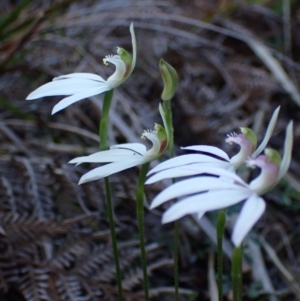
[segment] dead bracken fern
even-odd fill
[[[26,301],[60,300],[64,301],[107,300],[106,291],[102,289],[106,286],[113,299],[117,294],[114,265],[111,246],[107,239],[107,232],[99,241],[99,235],[94,235],[94,229],[100,230],[106,222],[99,212],[89,210],[89,214],[84,213],[84,209],[78,198],[78,194],[86,199],[93,197],[87,195],[82,186],[69,185],[78,180],[78,175],[73,173],[70,178],[70,170],[66,171],[64,166],[59,167],[53,162],[42,167],[36,162],[43,162],[41,160],[18,157],[19,158],[1,158],[0,168],[2,177],[0,183],[1,203],[0,226],[1,231],[0,242],[1,253],[0,260],[0,288],[7,292],[13,288],[21,293]],[[142,287],[139,270],[140,251],[137,244],[120,244],[121,266],[129,286],[138,288]],[[57,193],[65,190],[65,207],[64,216],[57,211],[56,200],[63,198]],[[148,249],[150,260],[155,262],[160,254],[158,246],[154,247],[150,245]],[[100,189],[95,187],[90,189],[93,193]],[[59,168],[66,172],[57,172]],[[129,268],[131,277],[127,276]],[[77,215],[80,210],[83,214]],[[76,212],[75,217],[70,217]],[[13,177],[13,173],[19,177]],[[47,181],[43,181],[46,177]]]

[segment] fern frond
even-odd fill
[[[47,270],[37,267],[30,265],[26,265],[21,271],[22,276],[18,280],[18,287],[27,301],[51,301],[47,289],[49,286],[47,281],[49,277]]]
[[[58,279],[55,284],[56,289],[59,296],[62,301],[89,301],[89,297],[86,293],[82,285],[81,284],[81,279],[76,276],[66,275],[60,274]]]

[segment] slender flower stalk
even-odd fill
[[[145,239],[144,235],[145,231],[144,226],[144,185],[147,173],[149,169],[150,162],[143,164],[141,169],[137,187],[136,190],[136,194],[137,208],[136,206],[138,224],[140,244],[142,262],[143,274],[144,279],[143,280],[144,289],[145,297],[145,301],[149,301],[149,283],[147,269],[146,251],[145,244]]]
[[[175,220],[174,227],[173,251],[174,261],[174,275],[175,297],[175,301],[179,301],[179,268],[178,270],[179,262],[179,222]],[[172,117],[171,101],[167,99],[163,101],[165,113],[166,118],[166,122],[168,126],[169,136],[169,144],[170,158],[173,158],[175,153],[174,150],[174,131]],[[173,177],[172,181],[174,184],[176,180]]]
[[[175,153],[174,148],[174,132],[172,112],[171,105],[171,101],[176,91],[178,83],[178,76],[176,70],[172,66],[162,59],[161,58],[159,66],[164,84],[164,89],[161,96],[165,113],[164,116],[168,134],[169,146],[170,158],[173,158]],[[174,224],[174,238],[173,242],[174,270],[174,275],[175,297],[175,301],[179,301],[179,273],[178,269],[179,263],[178,264],[179,254],[179,222],[176,221]],[[173,177],[172,182],[175,183],[175,179]]]
[[[108,146],[107,144],[108,130],[108,119],[111,103],[113,95],[113,90],[109,90],[111,91],[106,92],[104,96],[103,104],[102,109],[102,115],[99,128],[100,150],[101,149],[102,151],[107,150]]]
[[[226,169],[212,166],[208,164],[204,166],[195,164],[191,166],[188,165],[183,167],[191,174],[199,174],[199,168],[202,173],[208,174],[181,181],[170,186],[160,193],[152,202],[151,208],[154,208],[173,198],[184,197],[184,199],[171,206],[163,215],[162,222],[165,223],[177,220],[183,216],[189,214],[210,211],[225,208],[240,202],[246,200],[235,225],[232,236],[232,240],[235,246],[239,246],[242,242],[244,238],[264,212],[266,206],[265,201],[259,196],[275,186],[285,174],[289,166],[291,158],[293,135],[293,124],[291,121],[287,127],[284,148],[284,153],[282,161],[280,161],[280,155],[274,150],[270,149],[266,149],[264,153],[256,158],[250,158],[248,162],[249,166],[258,166],[261,170],[260,175],[255,179],[251,181],[249,185],[234,173]],[[146,183],[154,181],[150,178]]]
[[[218,295],[219,301],[222,301],[223,297],[223,242],[224,232],[226,220],[226,214],[225,209],[223,209],[219,211],[217,219],[217,247],[218,267]]]
[[[104,58],[103,61],[106,66],[109,63],[115,65],[116,69],[114,73],[105,81],[101,76],[90,73],[72,73],[54,78],[52,82],[46,83],[28,95],[27,100],[31,100],[48,96],[56,96],[63,95],[68,96],[53,107],[52,114],[53,114],[80,100],[96,95],[112,90],[124,82],[131,74],[135,66],[136,60],[136,41],[133,24],[130,25],[130,30],[132,42],[132,50],[133,52],[132,57],[125,49],[118,47],[117,50],[117,55],[109,55]]]
[[[233,301],[242,301],[242,247],[240,246],[234,249],[232,257],[232,270],[231,274],[232,276],[233,296]]]
[[[107,207],[107,211],[109,222],[110,231],[113,251],[115,265],[116,271],[116,277],[118,289],[118,296],[120,301],[124,300],[123,299],[122,278],[119,259],[119,254],[117,245],[117,241],[115,228],[114,217],[114,211],[112,202],[110,185],[108,176],[104,178],[105,185],[106,199]],[[100,149],[104,151],[108,148],[107,142],[108,130],[108,117],[112,99],[113,94],[113,90],[109,90],[111,91],[106,92],[104,96],[102,114],[99,131],[100,143]]]

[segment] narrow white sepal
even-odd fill
[[[41,86],[29,94],[26,99],[29,100],[50,96],[71,95],[87,92],[91,89],[95,89],[108,84],[89,80],[90,79],[74,78],[70,78],[66,79],[52,81]]]
[[[184,155],[172,158],[158,165],[154,168],[148,173],[148,176],[154,173],[160,172],[160,171],[171,168],[175,167],[182,166],[190,165],[198,163],[223,163],[228,165],[229,167],[229,163],[203,154],[186,154],[188,155]]]
[[[228,163],[225,162],[221,163],[200,163],[176,167],[164,170],[154,175],[147,180],[145,184],[151,184],[155,182],[159,181],[163,179],[180,177],[191,176],[205,173],[210,174],[216,176],[223,176],[234,180],[243,185],[247,185],[241,178],[231,171],[227,171],[225,167],[228,167]]]
[[[210,211],[224,208],[235,204],[247,198],[251,195],[252,191],[247,188],[238,188],[240,189],[232,190],[210,191],[190,197],[184,199],[176,203],[172,206],[163,214],[162,223],[171,222],[180,218],[188,214],[197,213],[203,211]]]
[[[120,144],[111,146],[110,149],[113,150],[119,149],[122,150],[131,150],[133,152],[140,153],[138,154],[145,155],[147,151],[146,146],[140,143],[123,143],[125,144]]]
[[[226,153],[221,149],[213,146],[205,145],[194,145],[196,146],[181,147],[181,149],[198,151],[203,152],[205,152],[219,157],[229,162],[230,160],[230,159]]]
[[[83,92],[77,93],[71,96],[65,98],[55,105],[52,111],[52,115],[63,109],[80,100],[105,92],[110,90],[111,88],[108,84],[104,83],[97,87],[93,88],[91,88]]]
[[[255,194],[252,194],[246,201],[242,208],[234,227],[233,233],[231,238],[233,243],[236,247],[239,247],[246,236],[254,225],[262,215],[265,212],[266,204],[264,200]]]
[[[52,80],[54,81],[61,80],[71,78],[86,79],[98,82],[106,82],[102,77],[96,74],[81,72],[83,73],[73,73],[65,75],[62,75],[57,77]]]
[[[156,196],[151,205],[149,209],[152,209],[171,199],[181,197],[185,195],[204,192],[208,191],[224,189],[223,190],[237,189],[239,188],[238,184],[234,184],[234,182],[229,183],[218,178],[204,176],[202,177],[197,177],[181,181],[174,184],[168,187]]]
[[[256,157],[264,150],[267,145],[272,134],[277,121],[278,116],[280,109],[280,105],[273,113],[270,121],[265,135],[263,140],[252,155],[251,157],[255,158]]]
[[[288,125],[286,130],[286,134],[284,146],[284,150],[283,157],[281,162],[279,171],[277,179],[277,183],[279,182],[286,173],[289,167],[291,160],[293,144],[293,121],[290,121]]]
[[[113,174],[124,170],[135,166],[144,164],[145,162],[144,158],[139,157],[141,158],[137,158],[123,162],[118,162],[107,164],[103,166],[94,169],[82,176],[79,182],[79,184],[81,184],[92,181],[107,177]]]
[[[140,157],[142,156],[138,155],[131,150],[121,149],[114,149],[110,150],[102,151],[87,156],[77,157],[68,162],[72,164],[91,163],[100,163],[119,162],[133,159],[136,157]]]

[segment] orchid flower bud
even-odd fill
[[[164,89],[161,96],[162,100],[165,101],[171,100],[175,93],[177,88],[178,82],[178,76],[176,71],[172,66],[162,59],[161,58],[159,65],[160,70],[161,74],[164,84]]]

